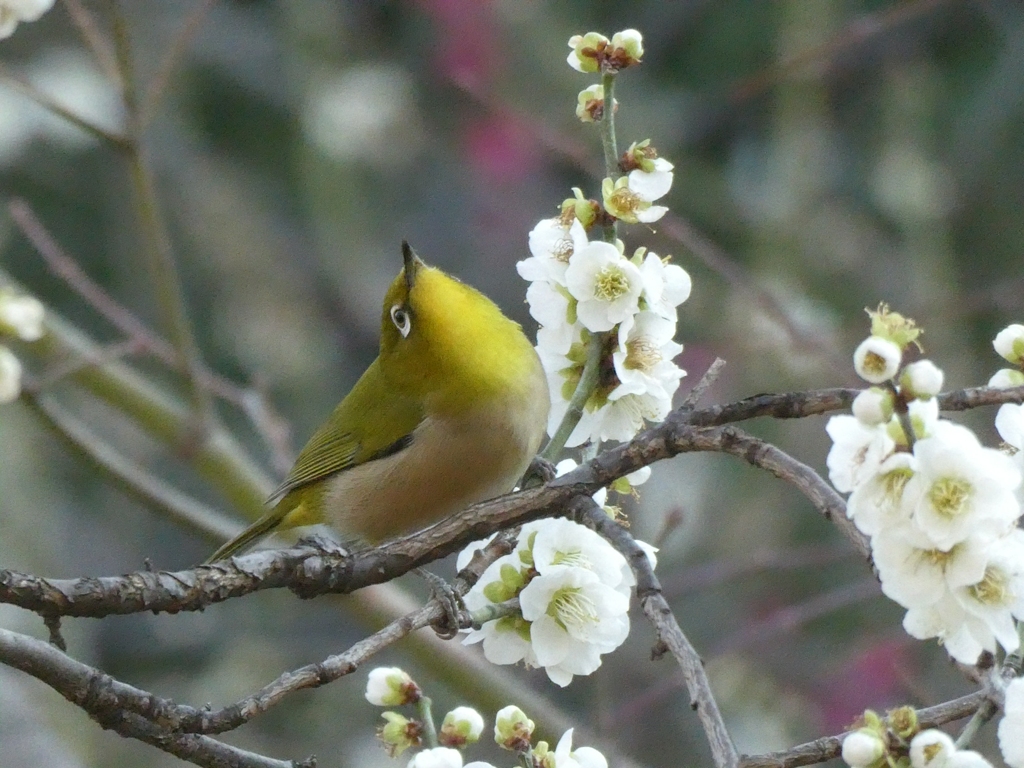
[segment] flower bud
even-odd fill
[[[420,723],[409,719],[396,712],[386,711],[381,714],[386,723],[378,729],[377,735],[391,758],[399,755],[411,746],[419,746],[422,727]]]
[[[1024,360],[1024,325],[1018,324],[1012,324],[998,333],[993,342],[993,346],[998,354],[1011,363],[1020,366]]]
[[[626,29],[613,35],[610,44],[612,50],[610,55],[615,61],[618,69],[639,64],[644,52],[641,32],[634,29]]]
[[[879,384],[893,378],[898,371],[902,355],[900,348],[892,342],[878,336],[873,335],[864,340],[854,352],[854,364],[856,372],[860,377],[873,384]]]
[[[873,387],[859,392],[852,404],[852,412],[859,422],[869,427],[889,422],[894,412],[892,393],[877,387]]]
[[[484,724],[482,716],[475,710],[469,707],[462,706],[454,709],[446,714],[439,735],[439,741],[443,746],[454,747],[459,747],[477,742],[483,730]]]
[[[496,716],[494,731],[496,744],[511,751],[524,752],[530,748],[530,744],[535,725],[533,721],[529,719],[521,709],[514,705],[509,705],[499,710]]]
[[[903,706],[889,712],[886,718],[890,729],[903,739],[908,739],[918,732],[919,725],[916,710],[910,706]]]
[[[997,388],[1009,388],[1024,385],[1024,372],[1014,369],[1004,368],[996,372],[990,379],[987,386]]]
[[[901,391],[908,399],[928,399],[938,394],[941,390],[944,379],[944,372],[929,360],[920,360],[906,365],[900,376],[900,383]]]
[[[870,729],[864,728],[849,734],[842,742],[842,759],[853,768],[866,768],[872,765],[881,758],[885,751],[885,745],[878,733]]]
[[[379,706],[397,706],[414,703],[420,699],[421,695],[420,689],[408,674],[402,669],[395,667],[378,667],[371,671],[368,678],[365,696],[369,703]]]
[[[574,218],[580,222],[584,229],[589,229],[595,222],[601,210],[600,204],[595,200],[585,198],[580,188],[571,188],[575,196],[564,200],[561,206],[561,219],[566,226],[570,225]]]

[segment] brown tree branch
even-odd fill
[[[609,517],[592,499],[587,499],[580,518],[604,537],[625,556],[636,578],[636,591],[642,610],[657,632],[661,651],[670,651],[681,668],[690,697],[690,707],[697,712],[710,746],[715,764],[718,768],[735,768],[739,763],[739,755],[728,733],[714,697],[699,654],[682,631],[671,609],[661,593],[661,587],[646,554],[639,546],[628,531]]]
[[[100,671],[73,659],[47,643],[25,635],[0,628],[0,654],[6,664],[25,672],[52,687],[72,703],[82,708],[102,727],[129,738],[137,739],[204,768],[313,768],[316,763],[313,757],[298,762],[277,760],[224,744],[206,736],[173,732],[134,712],[134,708],[145,708],[145,702],[157,700],[144,691],[114,680]]]

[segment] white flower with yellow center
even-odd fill
[[[904,452],[892,453],[879,465],[876,471],[856,484],[847,502],[847,514],[861,532],[868,536],[874,537],[887,529],[909,523],[917,500],[905,493],[906,487],[914,473],[916,461],[912,454]]]
[[[530,631],[531,644],[538,664],[544,667],[550,679],[558,685],[566,686],[576,674],[590,674],[601,665],[600,655],[616,649],[625,639],[629,633],[628,598],[603,582],[594,571],[576,567],[563,566],[551,568],[531,580],[519,595],[523,618],[531,622]]]
[[[884,528],[872,538],[872,555],[881,580],[883,594],[906,608],[928,606],[937,603],[952,590],[971,585],[982,580],[989,564],[989,553],[994,538],[984,535],[970,536],[947,551],[940,550],[921,540],[920,535],[909,525]]]
[[[604,207],[609,214],[626,223],[652,223],[663,217],[668,212],[668,207],[651,204],[666,194],[672,186],[672,173],[664,171],[649,173],[637,170],[614,181],[610,178],[605,178],[602,183],[602,195]]]
[[[643,281],[639,269],[624,257],[613,244],[595,240],[571,255],[565,275],[566,285],[570,293],[578,301],[576,311],[579,322],[591,332],[600,332],[609,330],[638,311],[639,298],[643,288]]]
[[[895,376],[899,368],[902,357],[901,349],[893,342],[878,336],[870,336],[861,343],[854,352],[854,365],[856,372],[860,377],[873,384],[879,384],[891,379]]]
[[[940,421],[933,426],[931,435],[915,442],[916,471],[904,491],[918,499],[913,518],[915,525],[938,549],[948,550],[972,534],[989,532],[999,536],[1014,524],[1021,511],[1014,492],[1021,483],[1021,475],[1011,458],[996,450],[982,447],[971,430],[948,421]]]
[[[848,493],[877,472],[880,466],[895,450],[895,443],[884,426],[868,427],[852,415],[839,415],[831,417],[826,426],[826,430],[833,443],[826,460],[830,481],[839,493]]]
[[[663,421],[671,410],[671,396],[648,392],[641,394],[617,394],[617,390],[610,395],[607,403],[599,409],[585,410],[581,419],[579,429],[594,441],[602,441],[611,440],[623,442],[630,440],[649,422],[656,423]]]
[[[648,252],[639,268],[643,279],[644,289],[642,299],[646,308],[674,322],[677,316],[676,307],[687,300],[691,292],[692,282],[688,273],[680,266],[663,261],[656,253]]]
[[[673,341],[676,323],[650,311],[643,311],[620,323],[618,335],[619,344],[613,355],[614,368],[620,384],[611,396],[616,399],[627,394],[639,395],[648,393],[669,398],[677,388],[683,373],[672,360],[683,351],[683,346]]]
[[[560,518],[544,520],[523,528],[522,536],[534,531],[537,533],[532,542],[532,557],[534,567],[542,576],[559,567],[581,568],[595,573],[603,584],[616,588],[623,579],[623,568],[626,564],[625,558],[596,532],[570,520]]]
[[[565,286],[565,272],[572,255],[588,243],[586,232],[581,223],[575,218],[568,227],[558,217],[539,221],[529,235],[529,248],[532,256],[516,264],[517,270],[523,279],[530,281],[549,281]]]

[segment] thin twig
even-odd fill
[[[219,543],[237,534],[241,527],[236,521],[207,506],[162,480],[114,449],[97,435],[71,412],[49,399],[26,394],[24,400],[35,409],[40,418],[67,442],[69,446],[124,492],[171,520],[184,525],[190,530],[199,533],[209,540]]]
[[[739,755],[728,733],[712,691],[700,657],[681,629],[671,609],[662,594],[660,585],[647,556],[627,530],[610,518],[592,499],[582,517],[585,522],[603,536],[620,552],[625,556],[636,577],[636,590],[643,612],[654,627],[664,648],[672,653],[681,668],[690,697],[691,707],[697,712],[710,746],[715,765],[719,768],[735,768],[739,762]]]
[[[72,257],[61,247],[24,200],[16,198],[9,203],[9,210],[16,225],[33,246],[51,272],[63,280],[96,311],[129,338],[128,344],[132,344],[153,355],[168,366],[178,367],[180,359],[175,347],[156,334],[126,307],[118,302],[86,273]],[[294,459],[288,438],[289,430],[281,416],[273,409],[265,392],[260,387],[244,388],[212,371],[200,362],[198,375],[211,393],[238,408],[245,414],[273,455],[275,467],[285,473]],[[101,360],[95,357],[82,360],[89,364],[98,364]],[[83,363],[71,363],[76,367]]]
[[[183,54],[199,30],[215,0],[197,0],[196,5],[189,14],[167,49],[154,75],[150,81],[142,100],[140,111],[140,120],[143,130],[149,125],[156,113],[166,87]]]
[[[29,81],[12,71],[4,64],[0,62],[0,86],[5,85],[29,98],[50,112],[58,116],[98,139],[120,150],[127,150],[129,145],[128,139],[124,136],[110,131],[95,124],[72,111],[39,89]]]
[[[188,314],[173,249],[160,206],[152,171],[144,156],[143,141],[144,128],[141,117],[130,38],[125,17],[118,0],[111,2],[113,11],[114,46],[121,75],[123,100],[127,116],[127,156],[137,212],[162,317],[177,352],[180,369],[186,380],[195,415],[202,433],[198,439],[203,440],[217,421],[209,391],[205,386],[200,374],[200,354]]]
[[[183,759],[206,768],[295,768],[315,766],[315,759],[309,758],[300,762],[277,760],[224,744],[206,736],[175,733],[123,707],[125,701],[144,701],[150,694],[113,680],[98,670],[73,659],[47,643],[25,635],[0,628],[0,657],[6,665],[19,669],[49,685],[72,703],[86,711],[102,727],[116,732],[123,736],[142,741]]]
[[[819,763],[838,757],[841,753],[843,740],[847,732],[833,736],[828,736],[781,751],[757,755],[744,755],[741,759],[740,768],[792,768]],[[987,695],[983,690],[931,707],[917,710],[918,722],[922,729],[932,728],[970,716],[987,700]]]
[[[85,7],[81,0],[63,0],[66,9],[71,17],[81,36],[108,78],[121,89],[121,80],[112,44],[100,29],[93,16]]]

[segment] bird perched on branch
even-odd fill
[[[518,324],[504,316],[499,308],[480,292],[420,260],[406,242],[402,244],[404,268],[388,289],[383,304],[379,355],[302,450],[287,478],[269,500],[275,505],[263,517],[215,552],[209,561],[224,559],[275,530],[322,523],[332,526],[344,539],[376,543],[418,530],[469,505],[508,492],[528,467],[544,435],[549,405],[547,382],[536,352]]]

